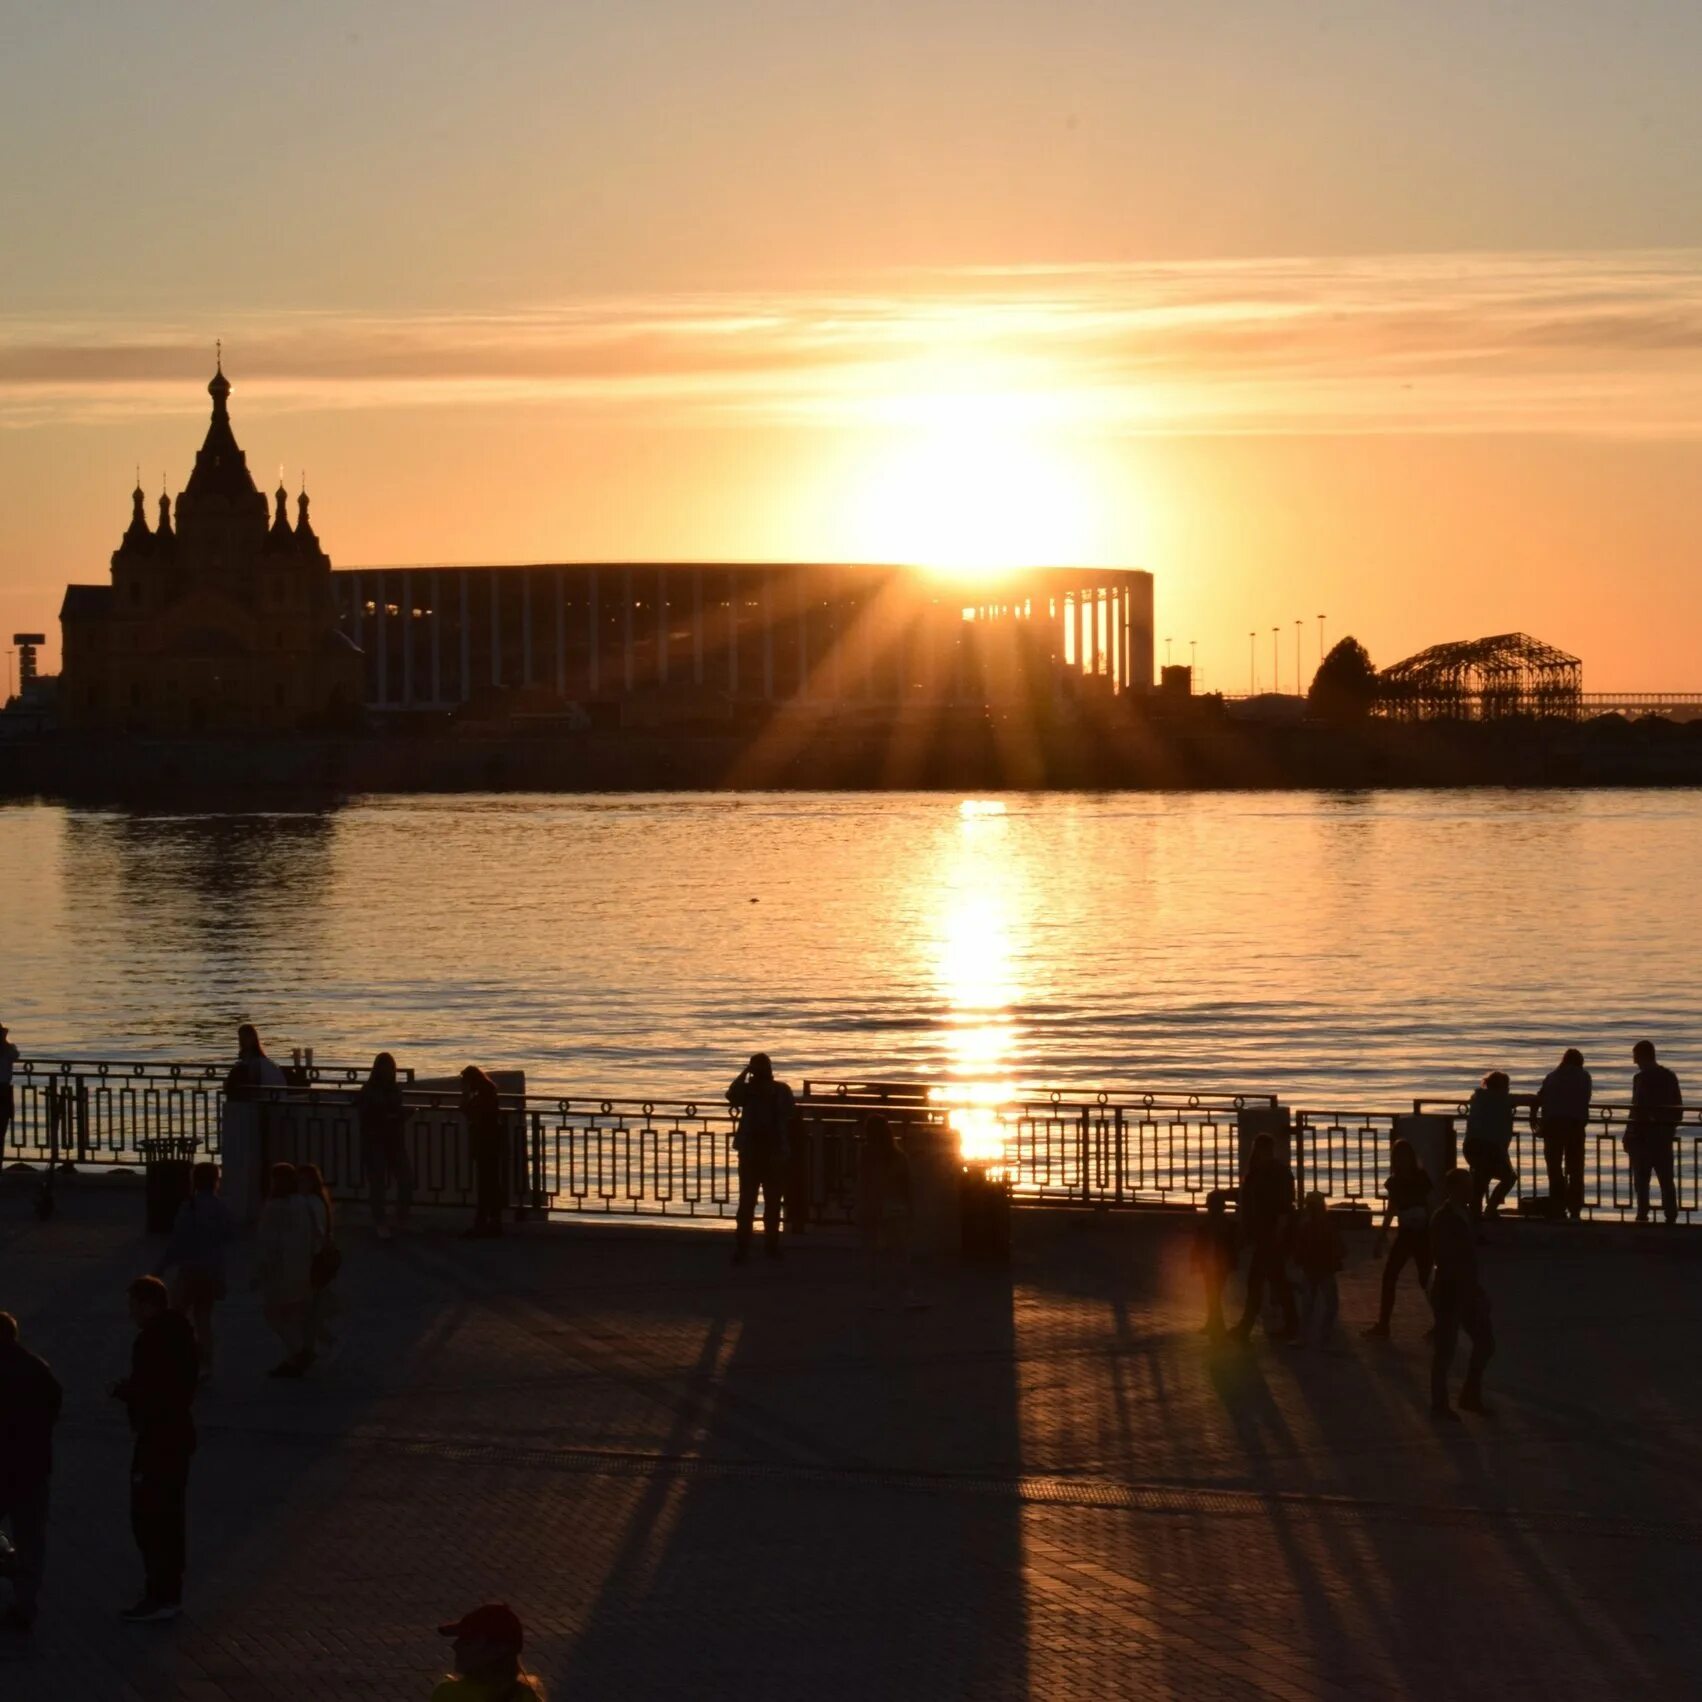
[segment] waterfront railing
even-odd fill
[[[1197,1208],[1213,1189],[1235,1189],[1253,1137],[1270,1132],[1289,1157],[1301,1192],[1319,1191],[1334,1206],[1380,1211],[1393,1140],[1412,1137],[1432,1175],[1455,1160],[1467,1108],[1456,1100],[1415,1100],[1410,1112],[1287,1108],[1273,1095],[1069,1091],[983,1103],[919,1083],[807,1082],[799,1096],[800,1129],[787,1178],[788,1212],[793,1224],[848,1224],[856,1220],[863,1130],[870,1115],[885,1115],[903,1137],[950,1141],[971,1161],[1002,1174],[1018,1204],[1107,1209],[1132,1206]],[[316,1162],[339,1198],[364,1197],[367,1181],[353,1090],[366,1075],[360,1066],[321,1065],[295,1071],[290,1086],[225,1096],[225,1065],[31,1060],[16,1067],[3,1160],[27,1166],[141,1167],[154,1141],[219,1160],[231,1127],[239,1125],[261,1162]],[[509,1196],[517,1210],[605,1217],[731,1219],[737,1207],[736,1118],[725,1102],[514,1093],[501,1095]],[[458,1094],[403,1084],[417,1202],[440,1206],[470,1206],[476,1186]],[[1630,1107],[1605,1104],[1594,1107],[1586,1134],[1584,1213],[1594,1219],[1622,1220],[1634,1210],[1631,1169],[1623,1143]],[[1679,1213],[1687,1223],[1702,1219],[1702,1111],[1692,1109],[1674,1131]],[[1511,1154],[1521,1182],[1508,1210],[1549,1192],[1541,1138],[1521,1123]]]

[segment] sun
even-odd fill
[[[934,394],[904,398],[851,493],[848,520],[853,554],[860,559],[908,563],[959,576],[1024,566],[1084,564],[1096,559],[1096,509],[1082,469],[1058,436],[1032,417],[1028,398],[1007,393]]]

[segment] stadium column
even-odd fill
[[[631,569],[622,569],[623,647],[623,673],[624,689],[628,694],[633,691],[635,679],[634,598],[633,575]]]
[[[798,652],[796,696],[800,699],[809,697],[810,673],[808,618],[809,596],[807,570],[795,570],[794,579],[797,589],[797,644]]]
[[[413,623],[412,574],[405,570],[401,575],[400,628],[402,636],[402,705],[411,708],[413,700]]]
[[[760,606],[763,634],[763,690],[765,702],[773,703],[775,694],[774,605],[772,573],[764,572],[761,583]]]
[[[429,615],[431,640],[430,676],[431,682],[431,700],[434,707],[442,703],[441,637],[441,575],[432,572],[427,579],[427,593],[430,603]]]
[[[729,569],[726,576],[728,607],[727,642],[727,688],[730,695],[736,697],[739,686],[739,663],[738,650],[739,628],[739,587],[737,570]]]
[[[668,652],[669,624],[667,572],[664,567],[658,566],[656,576],[656,611],[655,634],[656,652],[655,673],[658,684],[667,684],[669,676],[669,657]]]
[[[555,689],[558,696],[565,697],[566,693],[565,606],[565,572],[559,568],[554,573],[555,595]]]
[[[375,644],[377,659],[376,701],[379,707],[385,706],[388,700],[387,633],[385,624],[387,587],[385,574],[374,575],[376,587],[374,599],[375,615]]]
[[[528,567],[521,570],[522,598],[522,685],[529,687],[533,680],[532,658],[532,572]]]
[[[601,691],[601,628],[599,598],[600,574],[595,566],[587,568],[588,580],[587,608],[588,612],[588,690],[594,697]]]
[[[693,683],[701,687],[704,682],[704,623],[703,572],[701,567],[693,568]]]
[[[458,701],[465,702],[471,698],[470,659],[471,646],[470,637],[470,609],[469,574],[463,569],[459,575],[460,628],[459,635],[460,685]]]

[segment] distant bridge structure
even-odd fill
[[[1580,713],[1585,719],[1615,713],[1631,719],[1653,716],[1676,722],[1702,720],[1702,692],[1620,692],[1616,693],[1586,693],[1580,695]]]
[[[1578,718],[1583,706],[1581,660],[1526,634],[1517,632],[1433,646],[1386,668],[1378,677],[1378,709],[1382,715],[1401,720],[1497,720],[1513,716]]]

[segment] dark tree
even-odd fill
[[[1370,714],[1378,695],[1377,673],[1365,648],[1354,637],[1342,638],[1329,652],[1316,672],[1308,694],[1308,711],[1318,718],[1339,722],[1361,720]]]

